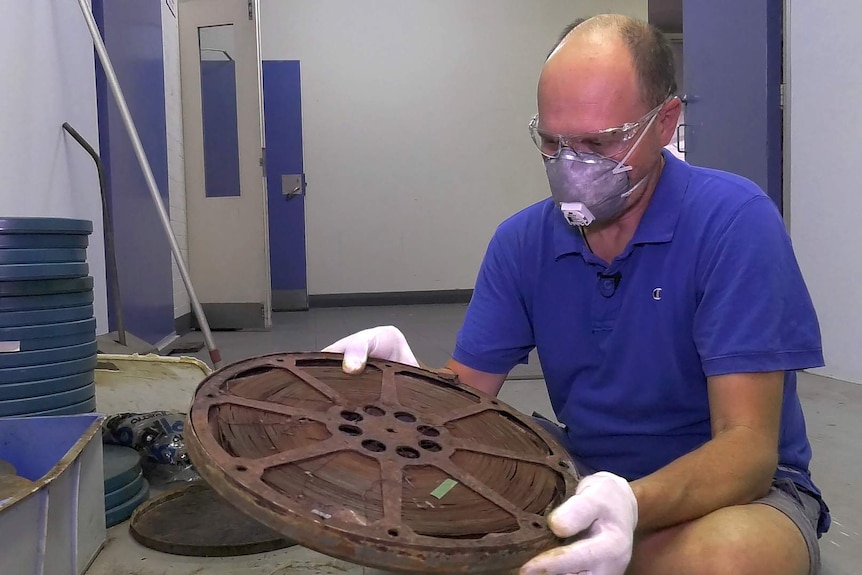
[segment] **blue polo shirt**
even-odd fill
[[[536,348],[556,418],[567,427],[567,447],[575,458],[595,470],[606,470],[631,480],[650,474],[711,439],[707,376],[742,372],[786,371],[781,429],[779,475],[785,477],[820,498],[808,472],[811,453],[793,371],[823,365],[819,324],[780,214],[773,203],[753,182],[728,173],[691,166],[665,152],[666,164],[649,205],[628,247],[608,265],[590,252],[577,228],[570,226],[550,198],[530,206],[502,223],[490,241],[452,357],[475,370],[501,374],[526,361],[531,350]],[[822,529],[827,528],[828,509],[823,505]]]

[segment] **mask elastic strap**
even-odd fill
[[[620,195],[622,196],[619,197],[625,198],[629,197],[634,191],[646,181],[647,177],[648,176],[644,176],[643,178],[634,185],[630,187],[628,191]]]
[[[623,158],[613,170],[612,173],[617,174],[632,170],[632,166],[624,165],[637,148],[643,138],[648,131],[658,114],[657,112],[648,122],[646,126],[638,137],[634,144]]]

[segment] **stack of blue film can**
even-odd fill
[[[0,218],[0,417],[66,415],[94,412],[96,407],[94,378],[97,359],[96,324],[93,307],[93,282],[87,261],[87,249],[93,226],[91,221],[60,218]]]

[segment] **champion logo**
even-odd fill
[[[661,287],[658,287],[653,290],[652,295],[652,296],[655,301],[660,301],[662,298],[662,291],[663,291]]]

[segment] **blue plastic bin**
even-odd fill
[[[99,413],[49,417],[0,418],[0,458],[12,463],[20,475],[34,482],[31,488],[0,498],[0,540],[5,551],[0,554],[0,575],[80,575],[86,571],[101,549],[106,540],[101,428],[103,417]]]

